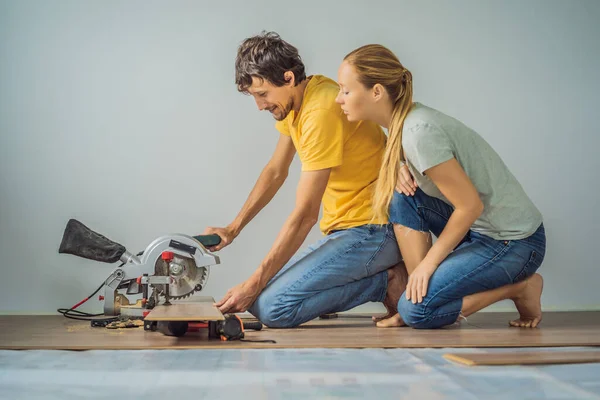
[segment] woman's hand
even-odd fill
[[[406,194],[404,195],[410,196],[414,195],[417,187],[416,179],[415,181],[411,174],[406,164],[401,164],[396,185],[396,190],[401,193]]]
[[[432,275],[437,268],[438,267],[421,262],[409,276],[408,283],[406,289],[406,296],[407,300],[412,300],[412,304],[421,303],[424,297],[427,295],[428,283]]]

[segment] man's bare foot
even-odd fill
[[[386,315],[382,317],[373,317],[373,321],[377,322],[389,319],[398,314],[397,305],[402,294],[405,290],[408,279],[408,274],[404,263],[400,262],[387,270],[388,274],[388,282],[386,294],[383,303],[387,311]]]
[[[514,302],[520,315],[520,319],[509,321],[510,326],[517,327],[534,328],[542,321],[541,297],[543,286],[543,277],[537,273],[532,276],[523,282],[524,285],[522,290],[512,299]]]
[[[398,313],[396,313],[396,314],[389,318],[377,322],[376,326],[381,328],[394,327],[398,327],[405,326],[405,324]]]

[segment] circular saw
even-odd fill
[[[210,235],[190,236],[182,234],[172,234],[159,237],[149,244],[144,251],[134,255],[123,246],[93,231],[77,220],[71,219],[67,224],[58,253],[66,253],[93,260],[107,263],[122,262],[105,281],[105,295],[100,297],[104,302],[104,315],[125,314],[135,316],[143,316],[144,309],[157,305],[161,299],[168,305],[171,299],[182,299],[203,289],[208,279],[210,266],[220,264],[220,258],[206,248],[219,244],[221,239],[218,235]],[[143,294],[142,299],[132,304],[126,295],[136,295]],[[149,287],[153,289],[152,297],[147,296]],[[126,294],[118,293],[121,289],[126,289]]]

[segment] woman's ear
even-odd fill
[[[373,100],[377,102],[378,101],[379,101],[384,97],[385,89],[381,84],[378,83],[374,85],[372,89]]]

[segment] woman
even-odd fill
[[[391,51],[381,45],[367,45],[353,51],[346,56],[338,71],[340,90],[337,100],[350,121],[373,120],[388,129],[389,137],[375,193],[374,206],[377,217],[386,216],[393,225],[397,240],[409,274],[408,283],[398,302],[399,315],[380,322],[377,326],[400,326],[405,324],[417,328],[437,328],[452,324],[460,319],[503,299],[513,299],[521,318],[509,322],[511,326],[535,328],[541,320],[542,277],[535,273],[544,259],[546,243],[542,215],[495,151],[475,132],[459,121],[424,105],[412,101],[412,75]],[[432,245],[431,232],[438,238]]]

